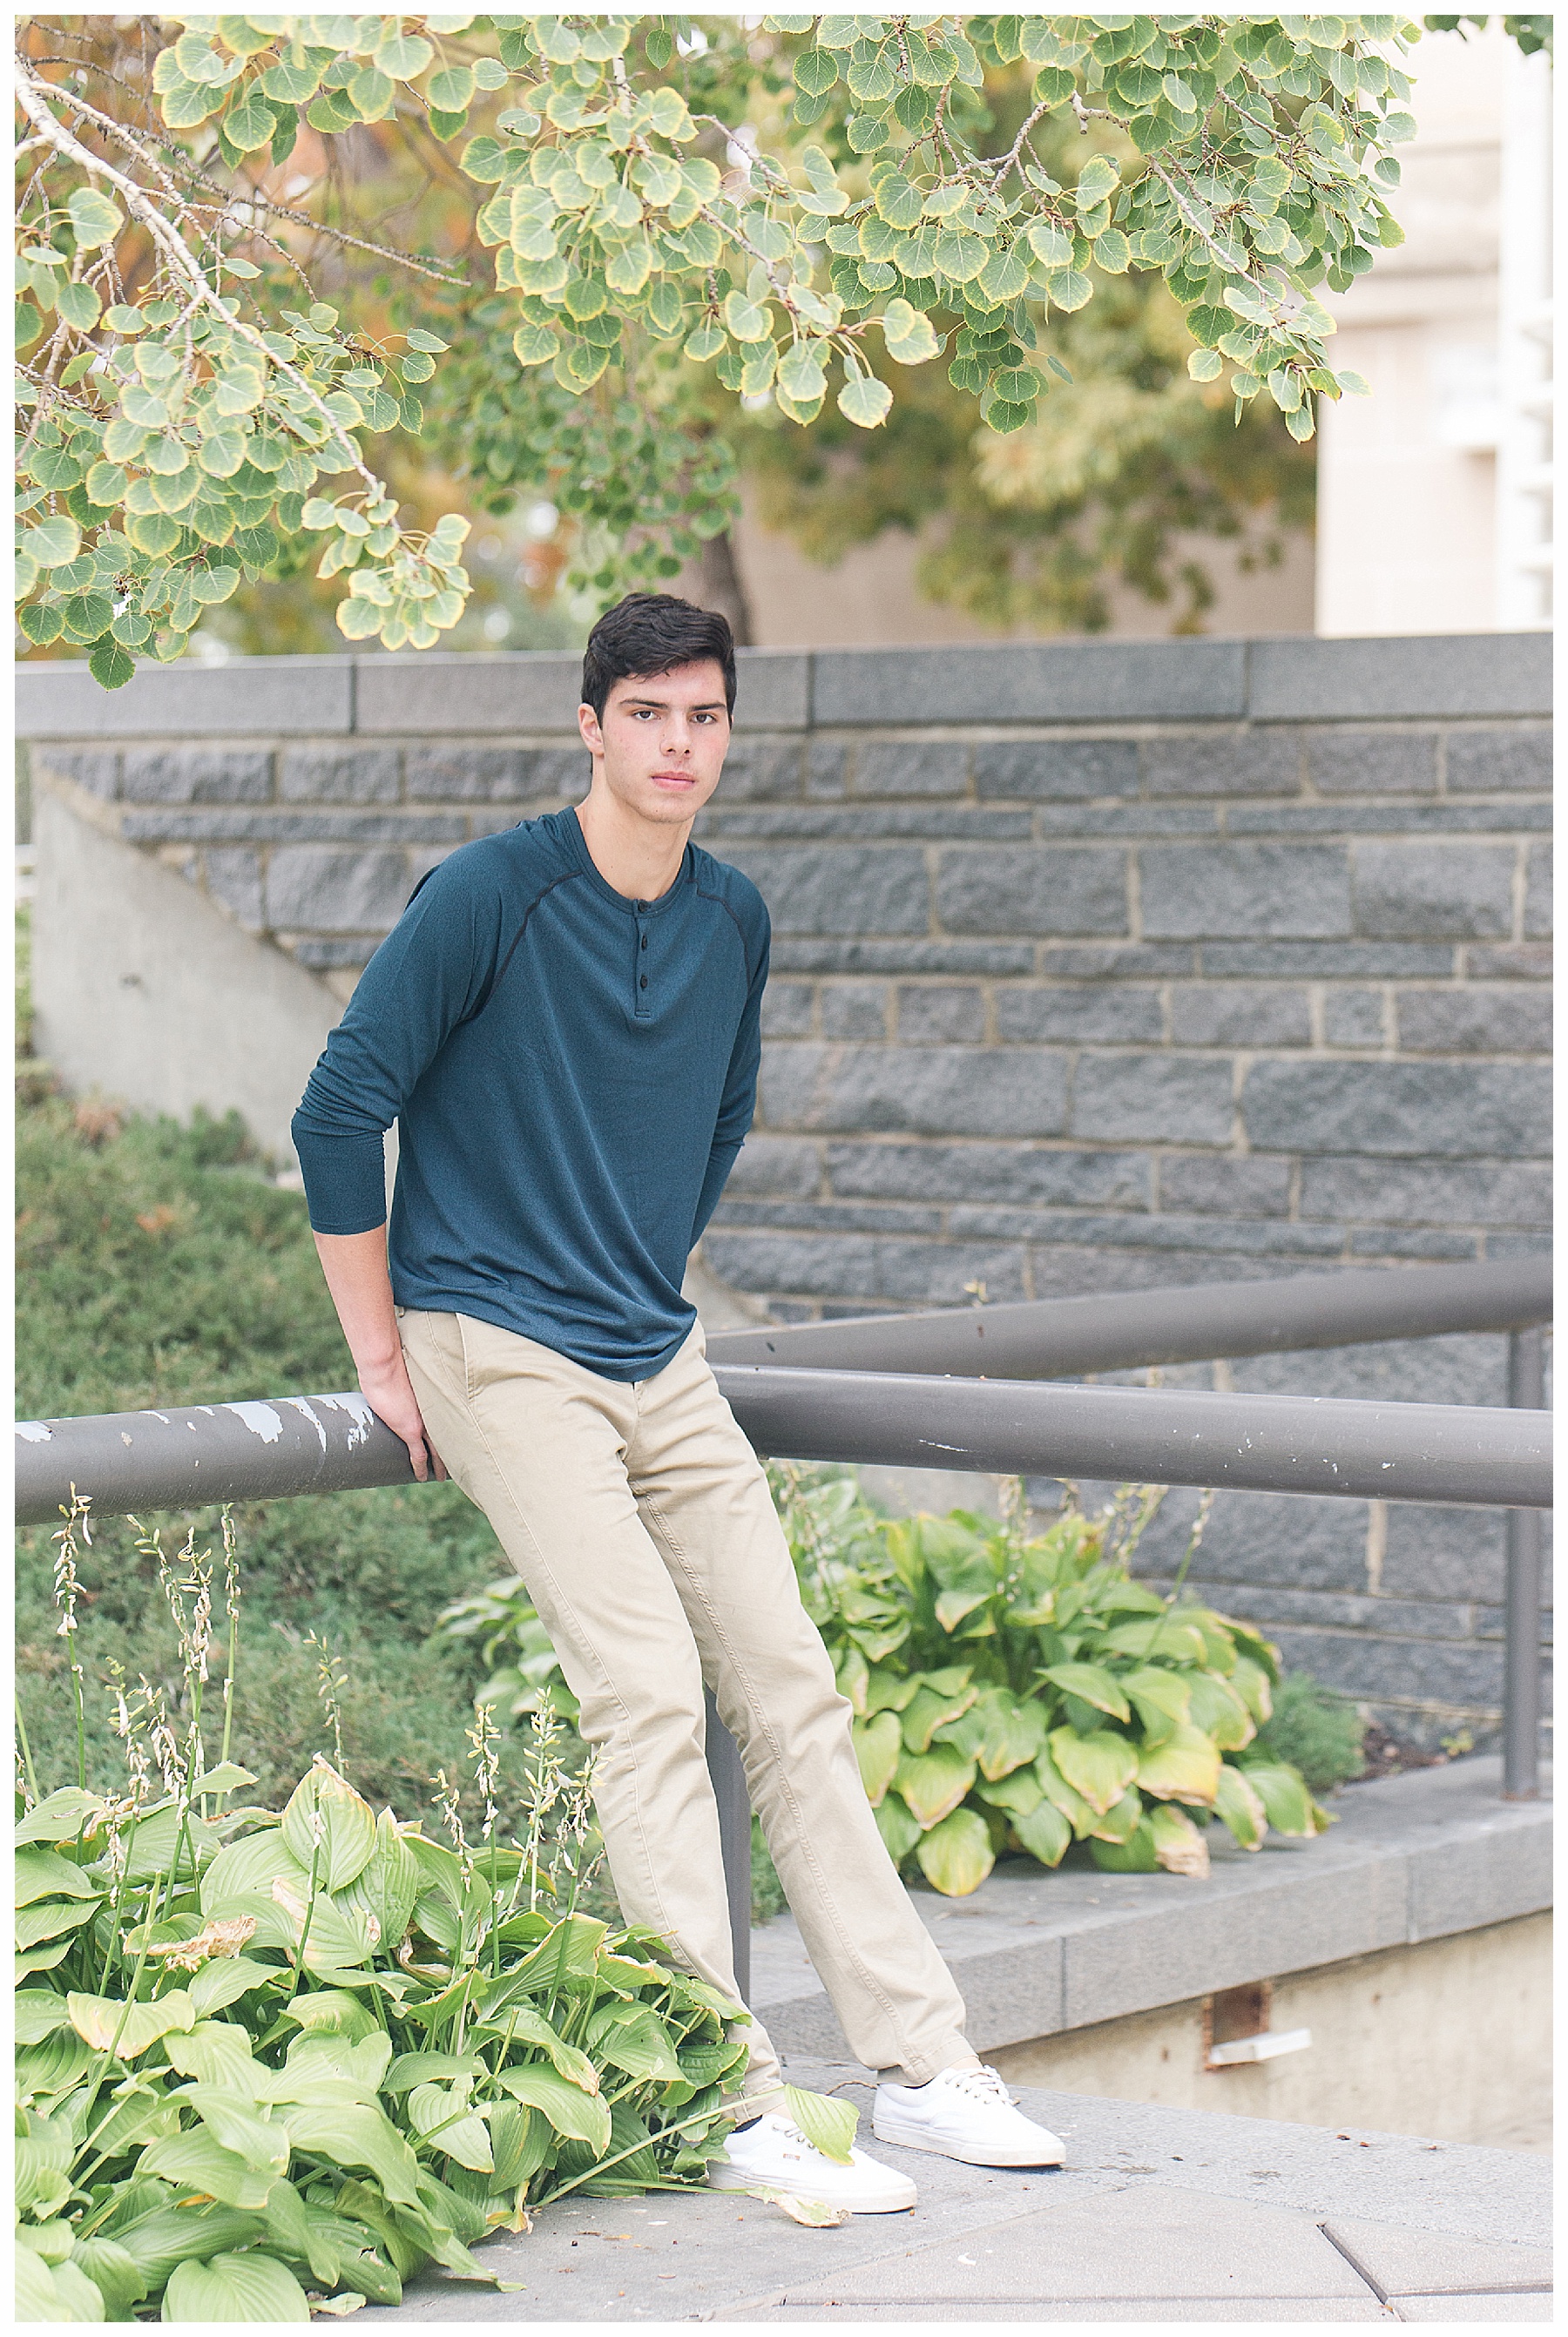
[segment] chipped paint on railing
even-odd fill
[[[53,1441],[53,1432],[45,1423],[36,1421],[27,1421],[15,1423],[15,1433],[28,1442],[36,1443]]]
[[[346,1450],[352,1451],[368,1440],[376,1417],[368,1402],[359,1394],[348,1393],[318,1398],[328,1408],[347,1413],[352,1423],[346,1437]]]
[[[224,1408],[240,1419],[244,1425],[265,1442],[270,1444],[278,1441],[281,1435],[283,1425],[280,1416],[270,1403],[252,1401],[228,1403]]]
[[[325,1454],[328,1449],[328,1441],[325,1428],[307,1398],[297,1396],[283,1400],[310,1422],[318,1435],[321,1452]]]

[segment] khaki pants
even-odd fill
[[[899,1883],[864,1793],[850,1736],[850,1716],[820,1638],[806,1613],[764,1473],[714,1383],[699,1325],[670,1364],[642,1384],[614,1383],[521,1335],[463,1315],[403,1311],[398,1320],[405,1357],[431,1439],[454,1478],[486,1515],[544,1622],[581,1709],[580,1733],[599,1750],[595,1795],[611,1871],[624,1917],[664,1932],[684,1967],[730,1996],[736,1993],[718,1815],[704,1756],[704,1680],[742,1754],[751,1799],[807,1947],[858,2058],[916,2085],[974,2058],[963,2037],[964,2007],[949,1973]],[[747,2101],[773,2107],[781,2082],[778,2059],[760,2024],[752,2024]]]

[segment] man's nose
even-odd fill
[[[689,755],[691,751],[691,741],[689,727],[683,716],[676,715],[671,719],[666,727],[666,734],[662,751],[671,754]]]

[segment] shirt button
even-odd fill
[[[648,979],[645,974],[641,977],[640,985],[641,989],[645,991],[648,986]]]
[[[648,936],[644,934],[641,939],[641,947],[644,952],[648,947]]]

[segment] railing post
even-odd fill
[[[1537,1797],[1541,1707],[1542,1530],[1539,1511],[1515,1509],[1507,1512],[1504,1715],[1504,1799],[1519,1800]],[[1512,1332],[1509,1342],[1509,1405],[1540,1411],[1544,1405],[1544,1337],[1539,1327]]]
[[[711,1690],[705,1690],[707,1764],[718,1804],[723,1863],[732,1938],[733,1966],[741,2000],[749,2005],[750,1993],[751,1815],[747,1783],[740,1748],[720,1718]]]

